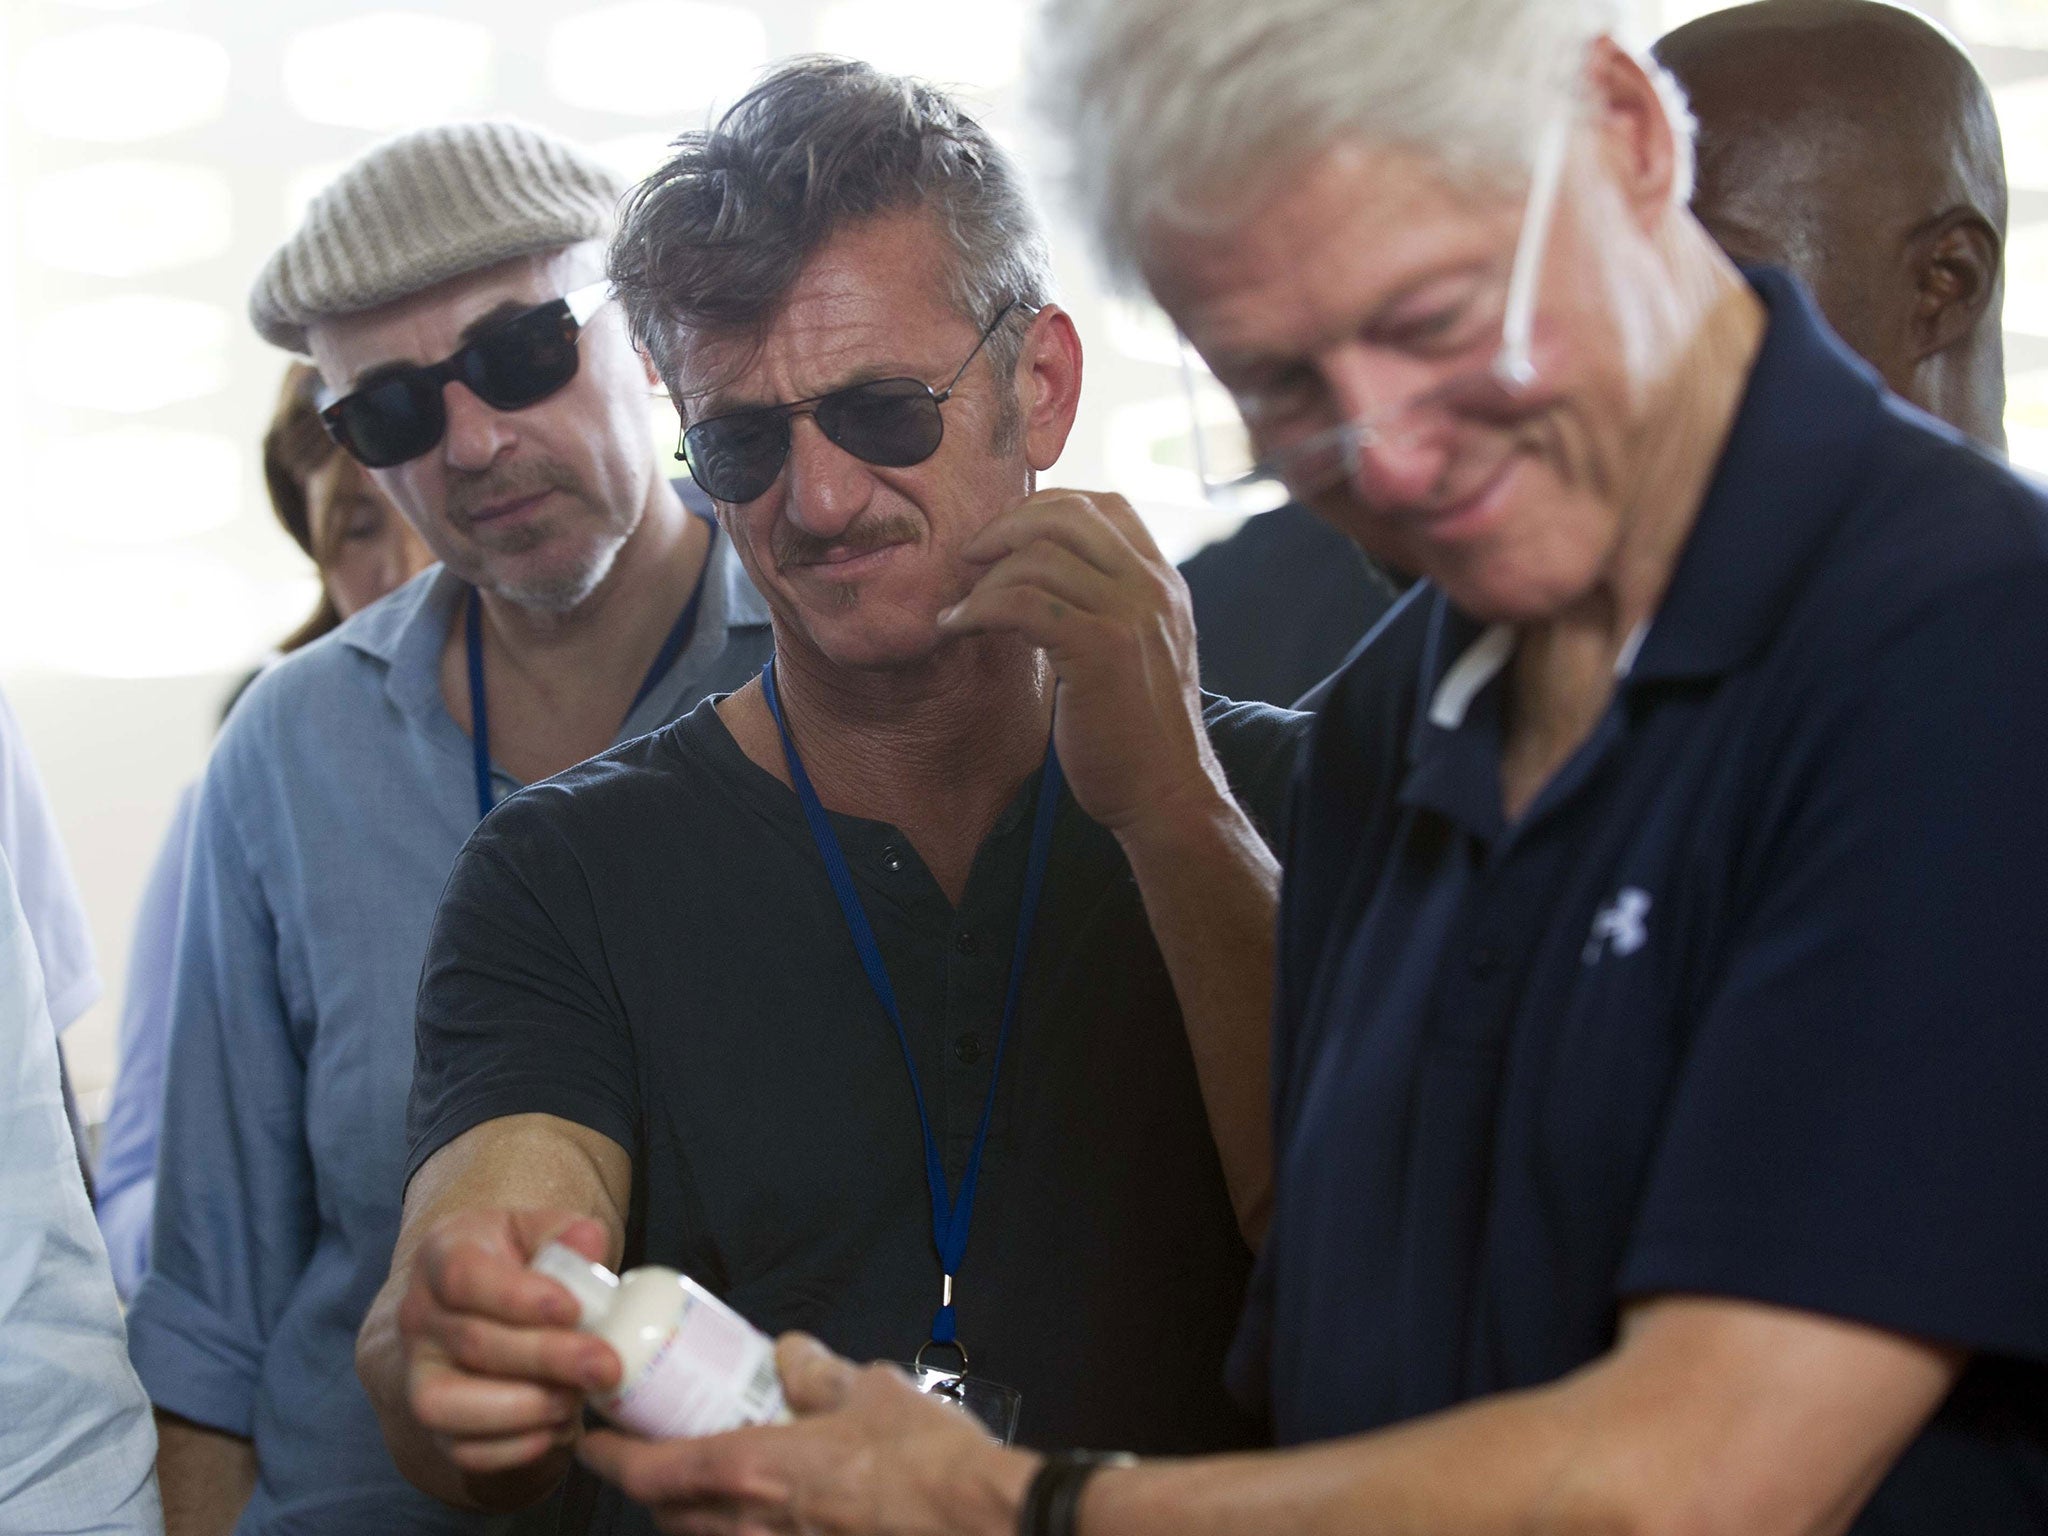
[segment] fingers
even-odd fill
[[[1124,499],[1114,495],[1052,489],[1036,493],[994,519],[967,544],[962,555],[971,562],[992,563],[1041,539],[1065,545],[1107,574],[1116,575],[1135,562],[1163,563],[1163,559],[1143,522]]]
[[[989,626],[979,622],[991,611],[993,595],[1008,589],[1020,589],[1038,595],[1042,623],[1026,632],[1036,645],[1049,645],[1057,624],[1071,613],[1107,615],[1155,600],[1148,588],[1132,589],[1107,575],[1067,547],[1039,541],[991,566],[963,601],[938,616],[941,629],[964,634]],[[1008,613],[1029,611],[1004,609]]]
[[[596,1430],[585,1437],[577,1454],[586,1465],[637,1502],[649,1506],[698,1506],[707,1511],[783,1508],[789,1503],[790,1489],[758,1453],[765,1436],[789,1436],[793,1431],[750,1429],[707,1438],[645,1441],[609,1430]]]
[[[777,1343],[777,1362],[787,1404],[798,1414],[829,1412],[842,1406],[856,1376],[856,1368],[808,1335],[792,1332],[783,1336]]]
[[[435,1343],[452,1364],[474,1374],[551,1385],[578,1393],[608,1390],[617,1384],[620,1365],[615,1353],[599,1339],[574,1330],[510,1326],[478,1314],[436,1309],[425,1320],[420,1336]]]
[[[515,1254],[509,1246],[460,1228],[433,1233],[426,1239],[415,1262],[415,1274],[441,1306],[456,1311],[481,1314],[504,1322],[532,1326],[574,1327],[580,1309],[563,1286],[526,1268],[527,1254]]]

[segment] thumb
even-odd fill
[[[524,1210],[511,1213],[514,1236],[529,1260],[550,1242],[558,1242],[594,1262],[606,1263],[609,1255],[609,1234],[602,1223],[592,1218],[560,1210]]]
[[[855,1367],[807,1334],[792,1333],[784,1335],[777,1343],[777,1361],[787,1403],[796,1414],[825,1413],[842,1406],[855,1376]]]

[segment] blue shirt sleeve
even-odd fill
[[[231,752],[217,751],[204,779],[197,812],[176,944],[151,1264],[129,1316],[131,1357],[154,1403],[184,1417],[246,1438],[265,1352],[279,1317],[309,1262],[317,1226],[316,1192],[304,1127],[305,1065],[280,982],[276,925],[236,824],[236,809],[250,800],[238,792]]]
[[[60,1093],[57,1054],[39,964],[4,854],[0,854],[0,1530],[56,1533],[162,1532],[154,1472],[155,1436],[147,1402],[123,1352],[120,1314],[76,1160]]]
[[[1780,774],[1778,803],[1756,828],[1754,866],[1737,898],[1741,916],[1678,1079],[1619,1287],[1624,1295],[1683,1291],[1733,1296],[1849,1318],[1989,1354],[2048,1359],[2048,1227],[2039,1187],[2047,1164],[2048,912],[2041,895],[2048,850],[2048,580],[2032,573],[1979,581],[1847,667]]]
[[[141,899],[132,940],[119,1034],[119,1065],[104,1121],[101,1155],[96,1171],[96,1215],[108,1249],[118,1293],[131,1301],[148,1264],[172,999],[172,974],[184,873],[192,841],[197,785],[181,794]]]

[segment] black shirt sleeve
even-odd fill
[[[547,1113],[590,1127],[634,1152],[641,1115],[632,1037],[609,977],[598,917],[584,870],[548,814],[566,799],[561,789],[542,784],[511,797],[480,827],[459,856],[436,913],[418,996],[415,1073],[408,1112],[408,1180],[434,1152],[482,1122],[514,1114]]]
[[[2039,1192],[2048,1146],[2041,1085],[2048,1080],[2048,920],[2039,888],[2048,865],[2048,666],[2048,583],[2036,577],[1980,584],[1874,651],[1809,728],[1775,825],[1768,824],[1729,955],[1690,1041],[1621,1280],[1623,1295],[1679,1291],[1737,1296],[1849,1318],[1990,1353],[2048,1359],[2048,1229]]]
[[[1234,795],[1270,846],[1282,849],[1290,790],[1300,751],[1314,717],[1258,703],[1242,703],[1204,695],[1204,723]]]

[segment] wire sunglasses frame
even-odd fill
[[[1288,499],[1309,500],[1354,472],[1360,454],[1372,445],[1402,441],[1395,427],[1444,406],[1477,413],[1508,408],[1537,381],[1532,349],[1535,304],[1575,117],[1568,109],[1557,114],[1542,131],[1532,163],[1530,183],[1506,289],[1500,344],[1485,367],[1321,430],[1260,459],[1241,475],[1220,475],[1215,468],[1216,450],[1204,426],[1197,386],[1199,362],[1186,338],[1181,339],[1181,374],[1191,415],[1195,467],[1204,495],[1211,504],[1234,510],[1262,510]]]
[[[945,386],[937,391],[920,379],[901,377],[867,381],[811,397],[775,405],[744,408],[682,426],[675,457],[686,464],[694,480],[712,498],[731,505],[745,504],[765,494],[780,476],[789,455],[792,422],[809,415],[827,439],[856,458],[883,467],[904,468],[926,461],[944,440],[942,407],[952,396],[968,368],[1013,311],[1036,315],[1041,307],[1014,298],[1002,306]]]

